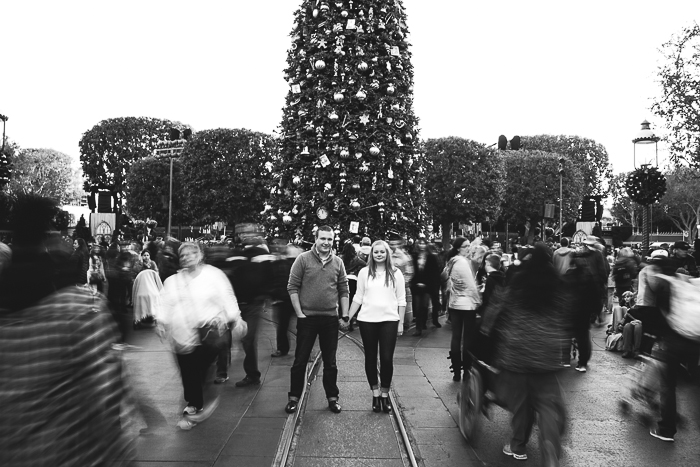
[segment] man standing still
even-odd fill
[[[336,356],[339,323],[337,307],[339,303],[342,318],[346,323],[348,319],[349,296],[347,278],[342,259],[333,254],[331,249],[334,241],[334,231],[328,226],[322,226],[317,229],[315,243],[310,250],[299,255],[292,265],[287,288],[297,318],[297,341],[294,362],[291,369],[291,377],[289,401],[285,408],[287,413],[294,413],[297,409],[304,385],[305,372],[317,335],[324,365],[323,384],[330,410],[335,413],[341,413],[341,407],[338,403],[338,396]]]

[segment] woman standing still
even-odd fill
[[[476,311],[481,303],[481,299],[475,279],[475,273],[472,268],[472,261],[468,259],[470,252],[470,243],[464,237],[458,237],[454,242],[450,254],[451,258],[446,265],[448,276],[448,284],[447,288],[449,293],[448,310],[452,325],[452,333],[450,359],[452,363],[453,381],[457,382],[461,380],[462,371],[468,372],[471,367],[471,356],[469,352],[474,343],[477,329],[476,322]]]
[[[74,251],[71,257],[71,269],[74,275],[74,282],[78,285],[84,285],[87,281],[87,275],[89,268],[89,264],[90,252],[84,239],[78,238],[74,240],[73,245]]]
[[[393,410],[388,396],[393,375],[393,360],[400,320],[405,310],[406,302],[404,277],[400,270],[394,267],[389,244],[379,239],[372,246],[368,261],[368,266],[360,270],[358,277],[357,291],[352,302],[349,313],[350,319],[361,309],[357,319],[365,352],[365,372],[373,394],[372,411],[389,413]],[[377,348],[379,350],[381,387],[378,380],[377,366]]]

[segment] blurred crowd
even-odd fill
[[[392,231],[383,240],[353,235],[342,241],[339,233],[320,228],[309,250],[280,239],[267,239],[256,224],[241,225],[234,236],[214,245],[180,241],[170,238],[128,242],[116,233],[110,242],[93,243],[48,234],[54,207],[46,198],[26,197],[19,205],[12,245],[0,244],[0,403],[5,408],[0,427],[0,465],[91,465],[107,462],[128,463],[133,456],[133,438],[124,417],[149,405],[129,397],[120,351],[128,348],[128,333],[143,326],[153,327],[172,351],[180,371],[185,402],[180,428],[189,429],[207,419],[219,403],[215,384],[228,382],[232,343],[240,340],[244,353],[244,378],[234,384],[239,387],[262,384],[258,366],[257,331],[264,312],[270,311],[276,326],[276,345],[271,357],[284,357],[291,352],[290,329],[295,319],[314,323],[302,308],[304,280],[300,273],[314,254],[322,266],[335,263],[339,282],[333,296],[333,331],[353,332],[359,324],[363,340],[379,346],[382,368],[390,367],[396,339],[413,327],[412,337],[430,338],[428,327],[450,326],[451,342],[448,358],[455,383],[469,378],[475,361],[489,362],[502,370],[497,396],[513,415],[513,436],[503,452],[518,459],[527,458],[526,447],[537,412],[547,458],[558,460],[566,413],[556,373],[576,361],[575,371],[586,374],[591,358],[590,326],[607,324],[607,314],[613,314],[606,347],[628,358],[652,354],[664,363],[659,420],[650,432],[657,438],[671,442],[676,431],[675,385],[680,370],[691,376],[697,371],[699,330],[683,304],[692,300],[698,269],[695,253],[687,242],[677,242],[668,249],[655,249],[646,258],[631,248],[614,248],[592,235],[575,246],[566,239],[504,248],[487,238],[455,238],[447,250],[423,238],[408,240]],[[380,392],[375,350],[366,364],[375,411],[392,411],[387,398],[392,375],[382,372]],[[385,297],[387,305],[376,309],[391,326],[372,325],[370,296]],[[386,294],[374,284],[377,272],[392,277],[385,282],[402,288]],[[288,412],[296,411],[295,366],[306,366],[302,356],[296,356]],[[330,411],[340,413],[337,390],[326,380]],[[334,358],[324,362],[328,373],[337,371]],[[382,345],[391,345],[391,353],[383,352]]]

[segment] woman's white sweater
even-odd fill
[[[357,282],[357,290],[352,301],[361,305],[357,320],[367,322],[400,321],[398,306],[406,306],[405,278],[399,269],[394,269],[394,284],[385,285],[385,271],[377,272],[375,278],[369,277],[369,268],[365,267],[359,271]]]

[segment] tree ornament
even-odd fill
[[[282,219],[285,225],[286,224],[290,224],[292,221],[292,217],[289,215],[287,214],[283,216]]]
[[[370,149],[370,154],[373,156],[377,156],[380,154],[380,150],[377,146],[373,145]]]
[[[321,12],[323,13],[327,13],[329,9],[329,7],[326,3],[322,3],[320,7]]]
[[[402,158],[398,157],[396,159],[396,165],[400,165],[399,166],[403,164]]]
[[[350,204],[350,209],[354,212],[356,212],[360,210],[360,203],[356,201],[352,201]]]
[[[320,13],[318,9],[314,9],[312,13],[313,18],[317,18],[319,14]]]
[[[395,87],[393,85],[389,85],[386,90],[387,94],[392,95],[393,95],[395,91]]]
[[[379,81],[377,80],[373,80],[369,86],[376,90],[379,89],[380,85]]]
[[[360,117],[360,121],[363,125],[367,125],[369,122],[369,115],[365,114]]]
[[[359,167],[359,169],[360,173],[365,174],[367,174],[369,171],[369,166],[365,164],[364,164]]]
[[[365,73],[368,69],[368,65],[366,62],[362,61],[357,65],[358,71]]]
[[[329,114],[329,119],[334,122],[338,120],[338,114],[334,111]]]
[[[360,184],[356,182],[350,186],[350,188],[351,192],[356,193],[360,191]]]
[[[344,159],[348,159],[350,156],[350,152],[346,149],[342,149],[340,152],[340,157]]]
[[[294,176],[292,180],[292,183],[295,185],[299,185],[301,182],[301,178],[298,176]]]
[[[365,100],[367,96],[365,92],[362,90],[358,90],[358,91],[356,94],[357,99],[362,102],[363,101]]]
[[[343,18],[347,18],[349,14],[348,11],[344,10],[341,11],[341,15]]]
[[[326,65],[326,63],[322,60],[320,59],[315,62],[314,66],[316,70],[321,71],[325,69]]]
[[[355,156],[357,159],[361,159],[363,155],[361,152],[357,152],[356,151]]]

